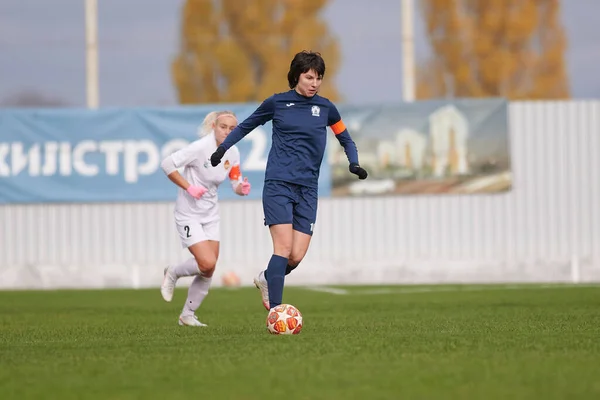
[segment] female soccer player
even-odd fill
[[[308,249],[316,220],[318,197],[318,179],[326,143],[326,127],[329,126],[344,149],[349,161],[349,171],[362,179],[367,178],[367,172],[359,165],[357,149],[347,130],[335,105],[327,99],[317,94],[325,72],[325,62],[319,53],[303,51],[294,56],[288,74],[289,91],[270,96],[218,146],[211,157],[211,165],[218,166],[229,148],[258,126],[272,120],[272,147],[269,153],[265,174],[265,181],[262,198],[265,222],[269,227],[274,249],[266,270],[259,273],[254,282],[261,292],[263,304],[267,310],[281,304],[285,277],[301,262]]]
[[[195,313],[208,292],[219,254],[219,214],[217,188],[228,177],[235,193],[241,196],[249,195],[251,186],[246,177],[242,180],[240,168],[240,156],[238,148],[232,145],[223,156],[225,160],[222,166],[212,169],[209,164],[209,157],[237,125],[237,117],[231,111],[221,111],[208,114],[199,130],[202,137],[162,160],[161,166],[168,178],[179,187],[174,214],[176,226],[180,236],[183,247],[187,247],[193,257],[179,265],[165,268],[161,292],[164,300],[168,302],[172,300],[177,279],[186,276],[196,276],[188,289],[188,296],[179,319],[179,325],[202,327],[206,325],[198,320]],[[183,168],[182,174],[178,173],[178,168]]]

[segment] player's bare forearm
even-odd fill
[[[175,184],[184,190],[187,190],[190,185],[188,181],[177,171],[174,171],[168,175],[169,180],[170,180]]]

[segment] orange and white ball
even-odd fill
[[[295,335],[301,332],[303,324],[303,319],[302,315],[298,309],[292,305],[286,304],[281,304],[271,309],[268,314],[266,322],[267,328],[271,334],[284,335]]]

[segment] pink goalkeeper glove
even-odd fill
[[[186,190],[190,195],[196,199],[200,199],[207,191],[206,187],[201,186],[197,186],[191,185]]]
[[[241,192],[243,195],[247,195],[249,194],[251,189],[251,185],[248,181],[248,178],[244,178],[243,182],[241,184]]]

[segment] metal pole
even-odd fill
[[[405,102],[411,102],[415,100],[415,62],[414,39],[414,30],[413,26],[414,18],[414,5],[413,0],[401,0],[401,14],[402,36],[402,58],[403,68],[402,72],[403,78],[403,98]]]
[[[86,87],[87,107],[91,109],[97,109],[99,105],[99,91],[98,56],[98,46],[97,35],[98,31],[97,22],[97,0],[85,0],[85,20],[86,42]]]

